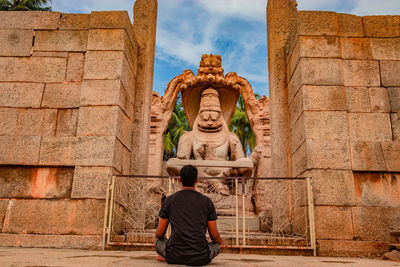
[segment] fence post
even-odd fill
[[[106,242],[106,232],[108,227],[107,222],[107,217],[109,210],[109,202],[110,188],[111,182],[109,179],[107,183],[106,193],[106,197],[105,208],[103,225],[102,242],[102,250],[105,250]]]
[[[236,231],[236,244],[238,247],[239,243],[239,219],[238,202],[238,179],[239,178],[235,177],[235,215]]]
[[[309,214],[310,234],[310,238],[311,246],[313,250],[313,255],[316,256],[317,256],[316,249],[316,243],[315,230],[314,211],[313,191],[312,190],[312,181],[308,176],[306,179],[307,184],[308,204]]]
[[[243,246],[247,245],[246,244],[246,230],[245,232],[246,226],[246,222],[245,209],[245,205],[246,187],[245,180],[243,177],[242,182],[242,222],[243,240]]]
[[[115,186],[115,182],[116,176],[113,175],[112,177],[111,188],[111,195],[109,209],[109,218],[107,233],[107,243],[110,243],[111,235],[112,223],[112,219],[114,207],[114,200]]]

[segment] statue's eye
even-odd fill
[[[211,114],[211,118],[213,121],[217,120],[218,116],[217,114],[213,114],[212,116]]]

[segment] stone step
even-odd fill
[[[218,230],[223,231],[229,231],[233,232],[236,231],[236,218],[233,216],[219,216],[217,222],[217,224]],[[248,231],[260,231],[260,222],[258,216],[246,216],[245,219],[245,230]],[[239,217],[238,223],[239,227],[239,231],[242,231],[243,223],[243,217]]]

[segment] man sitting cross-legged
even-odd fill
[[[164,199],[159,215],[159,223],[156,232],[156,240],[155,244],[156,250],[159,255],[158,260],[165,260],[170,264],[182,264],[194,266],[205,265],[211,262],[212,259],[219,254],[220,246],[222,240],[218,231],[216,223],[217,217],[213,203],[210,198],[195,190],[195,184],[197,181],[197,169],[191,165],[186,165],[180,171],[180,180],[183,189]],[[172,229],[170,239],[164,238],[167,228],[169,222]],[[206,234],[207,228],[213,242],[208,243],[206,239]]]

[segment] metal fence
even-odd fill
[[[222,177],[218,178],[206,177],[200,177],[195,189],[211,198],[217,211],[218,217],[217,225],[223,239],[225,247],[236,248],[260,248],[312,250],[316,256],[315,230],[314,225],[314,210],[311,178],[293,177]],[[115,175],[108,184],[107,190],[103,234],[103,248],[107,246],[153,246],[158,219],[158,214],[163,198],[181,189],[178,177],[160,176],[128,175]],[[169,228],[167,235],[171,232]]]

